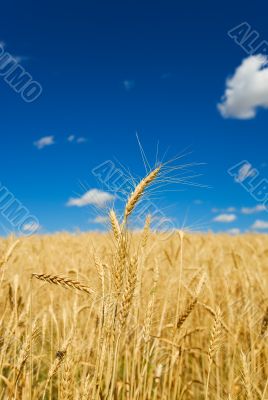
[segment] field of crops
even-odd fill
[[[151,232],[149,216],[141,232],[131,232],[128,228],[128,219],[150,181],[150,176],[142,181],[128,198],[123,216],[120,220],[112,209],[110,213],[110,231],[106,233],[38,235],[27,238],[10,237],[0,241],[0,273],[1,280],[0,303],[1,312],[0,339],[0,396],[1,400],[16,399],[28,400],[35,399],[105,399],[140,400],[211,399],[257,399],[264,400],[268,398],[268,348],[267,344],[268,320],[268,236],[253,234],[234,236],[215,234],[189,234],[179,230],[168,234]]]
[[[167,241],[149,231],[128,236],[130,247],[126,248],[128,258],[122,261],[128,267],[121,275],[114,270],[118,254],[114,234],[95,234],[39,236],[21,240],[1,263],[1,399],[128,399],[267,399],[268,351],[266,332],[268,321],[267,305],[268,261],[268,237],[264,235],[247,235],[241,236],[186,234],[177,231]],[[1,254],[3,257],[14,243],[14,237],[1,241]],[[116,284],[122,285],[122,291],[116,292]]]

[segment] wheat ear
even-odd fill
[[[215,313],[213,328],[212,328],[210,340],[209,344],[208,355],[209,361],[211,364],[215,356],[221,345],[222,341],[221,317],[221,312],[219,308],[218,308]]]
[[[206,276],[207,275],[203,274],[195,290],[195,293],[193,298],[186,308],[185,310],[180,316],[178,320],[176,325],[178,330],[180,328],[189,316],[195,307],[198,301],[199,294],[200,294],[202,289],[205,282]]]
[[[146,188],[155,180],[159,173],[161,168],[161,166],[159,166],[152,171],[143,179],[140,182],[135,188],[134,190],[129,197],[126,204],[124,215],[124,221],[126,221],[143,194]]]
[[[205,400],[208,400],[209,396],[209,389],[211,370],[213,361],[215,356],[221,345],[221,313],[220,308],[217,308],[216,312],[215,313],[214,321],[211,333],[208,352],[208,367],[207,380],[206,385]]]
[[[62,384],[62,399],[67,400],[72,400],[73,398],[73,379],[72,374],[73,368],[73,360],[69,351],[68,351],[66,355],[65,360],[61,382]]]
[[[180,328],[189,316],[193,310],[197,302],[197,298],[194,298],[189,304],[186,308],[185,310],[180,316],[178,320],[176,325],[178,330]]]
[[[149,237],[150,231],[151,217],[149,214],[146,218],[146,219],[144,227],[142,234],[141,245],[142,248],[145,248]]]
[[[121,235],[118,244],[118,248],[115,260],[114,259],[113,269],[112,267],[113,284],[115,289],[116,295],[117,298],[122,290],[126,265],[127,255],[127,242],[125,236],[126,235]]]
[[[126,287],[122,297],[122,303],[119,315],[120,326],[122,327],[124,326],[128,316],[131,307],[137,280],[137,272],[138,262],[136,257],[135,259],[131,260],[129,267],[128,275],[127,278]]]
[[[244,387],[245,393],[245,398],[246,400],[250,400],[253,398],[252,395],[252,386],[251,375],[250,366],[246,356],[243,352],[241,352],[242,372],[242,382]]]
[[[120,224],[119,224],[115,211],[112,209],[109,214],[110,221],[113,233],[114,236],[117,241],[119,241],[121,234]]]
[[[92,295],[95,292],[90,287],[78,281],[73,280],[67,277],[60,276],[56,275],[46,274],[39,274],[33,273],[32,276],[33,276],[37,279],[53,284],[67,288],[77,289],[78,290]]]

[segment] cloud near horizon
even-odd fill
[[[268,228],[268,221],[258,220],[256,220],[251,227],[252,229],[259,230],[267,230]]]
[[[221,102],[218,106],[219,111],[224,118],[251,119],[256,116],[257,108],[268,108],[268,57],[260,54],[258,55],[250,56],[242,61],[241,65],[236,69],[234,75],[227,79],[225,92]]]
[[[267,207],[263,204],[259,205],[254,206],[256,207],[242,207],[241,209],[241,213],[247,215],[254,214],[265,211],[268,211]]]
[[[228,233],[232,235],[239,235],[241,232],[239,228],[234,228],[227,230],[227,234]]]
[[[220,214],[214,218],[213,221],[216,222],[228,223],[232,222],[236,220],[236,215],[234,214]]]
[[[97,224],[104,224],[108,223],[109,219],[109,217],[105,216],[104,216],[98,215],[100,216],[96,216],[92,221],[89,221]]]
[[[66,205],[68,206],[72,206],[83,207],[89,205],[94,205],[100,207],[104,207],[108,202],[113,200],[114,196],[107,192],[102,191],[97,189],[92,189],[88,191],[85,194],[80,197],[76,198],[70,198],[67,203]]]

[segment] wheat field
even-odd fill
[[[163,400],[198,399],[226,400],[243,399],[268,399],[268,348],[267,344],[268,318],[268,236],[253,234],[233,236],[209,233],[205,234],[175,231],[167,235],[151,231],[149,216],[141,232],[131,232],[128,228],[128,219],[152,180],[156,179],[159,171],[154,170],[140,183],[129,197],[121,220],[112,209],[109,214],[111,230],[106,233],[36,235],[29,238],[10,238],[0,240],[1,313],[0,352],[0,399],[58,399],[62,400],[81,399]]]

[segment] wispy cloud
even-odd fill
[[[80,144],[87,142],[87,138],[83,137],[76,137],[76,136],[72,134],[73,135],[69,135],[67,138],[67,141],[71,143],[74,142]]]
[[[220,104],[218,104],[218,108],[222,116],[226,118],[250,119],[255,117],[257,108],[261,107],[266,109],[268,106],[268,58],[263,55],[255,55],[244,59],[241,65],[236,70],[233,76],[227,80],[225,93]]]
[[[34,141],[34,146],[38,148],[39,150],[42,149],[47,146],[55,144],[54,137],[55,136],[46,136],[41,138],[35,142]]]
[[[67,137],[67,141],[69,142],[73,142],[75,139],[75,135],[70,135]]]
[[[251,227],[252,229],[259,230],[267,230],[268,228],[268,221],[258,220],[256,220]]]
[[[213,221],[215,222],[228,223],[232,222],[236,220],[236,215],[234,214],[220,214],[214,218]]]
[[[227,229],[227,233],[231,234],[232,235],[237,235],[241,233],[240,229],[238,228],[233,228],[228,230]]]
[[[135,86],[135,81],[133,80],[124,80],[123,83],[124,88],[128,91],[134,88]]]
[[[109,220],[109,217],[105,216],[98,216],[96,217],[91,221],[98,224],[107,224]]]
[[[236,212],[236,208],[232,206],[229,207],[220,209],[218,208],[212,208],[211,211],[213,213],[232,213]]]
[[[97,189],[92,189],[88,191],[85,194],[78,198],[70,198],[67,203],[67,206],[74,206],[81,207],[89,205],[94,205],[99,207],[103,207],[107,204],[106,203],[113,200],[114,196],[107,192],[102,191]]]
[[[257,205],[254,207],[242,207],[241,209],[241,213],[244,214],[248,215],[253,214],[260,213],[258,212],[268,211],[268,210],[265,205],[261,204],[262,205]]]

